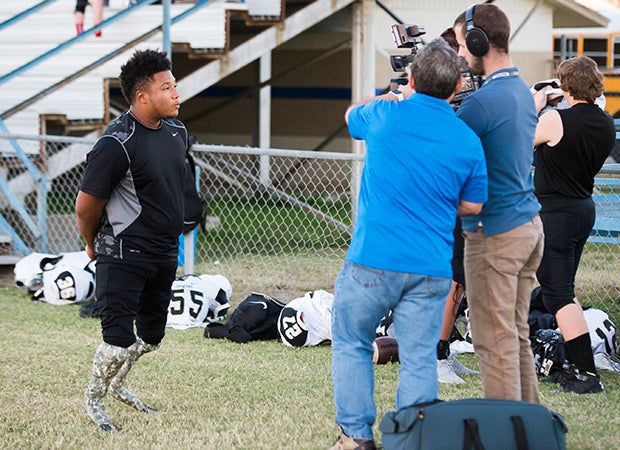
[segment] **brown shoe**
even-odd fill
[[[346,435],[340,427],[340,434],[337,440],[333,446],[328,450],[376,450],[376,446],[374,440],[370,439],[354,439]]]

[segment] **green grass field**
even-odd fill
[[[147,404],[159,409],[158,413],[150,415],[138,412],[112,399],[107,400],[108,413],[124,430],[120,433],[104,433],[92,424],[82,410],[82,397],[89,375],[94,351],[101,339],[98,320],[79,318],[77,306],[56,306],[32,302],[23,290],[4,286],[0,290],[1,347],[0,358],[0,446],[9,449],[127,449],[131,448],[168,449],[326,449],[336,438],[330,374],[330,347],[292,349],[276,341],[237,344],[226,341],[203,339],[202,329],[169,330],[160,350],[142,358],[130,373],[128,385]],[[606,392],[587,396],[552,392],[551,386],[541,384],[542,404],[565,415],[569,426],[568,449],[618,449],[620,418],[617,412],[620,401],[620,375],[602,372]],[[393,407],[398,365],[376,366],[376,398],[379,418]],[[479,375],[466,376],[466,385],[441,385],[440,398],[451,399],[482,396]],[[463,355],[459,359],[471,367],[478,367],[475,355]]]

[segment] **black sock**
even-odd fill
[[[566,357],[567,360],[581,370],[594,374],[596,374],[596,370],[591,345],[591,341],[589,333],[585,333],[565,343]]]
[[[440,360],[444,360],[448,358],[450,354],[449,341],[445,340],[440,340],[437,346],[437,359]]]

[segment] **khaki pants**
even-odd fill
[[[468,303],[475,351],[480,359],[482,382],[485,397],[527,401],[539,403],[538,384],[529,337],[528,318],[531,292],[536,283],[535,275],[543,254],[544,238],[541,219],[537,216],[530,221],[509,231],[488,237],[481,226],[474,232],[465,232],[465,256],[464,260]]]

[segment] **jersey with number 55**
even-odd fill
[[[205,327],[208,323],[223,319],[230,306],[228,301],[232,291],[229,281],[223,276],[188,275],[178,278],[172,283],[171,297],[168,312],[166,325],[176,329],[185,329],[193,327]]]

